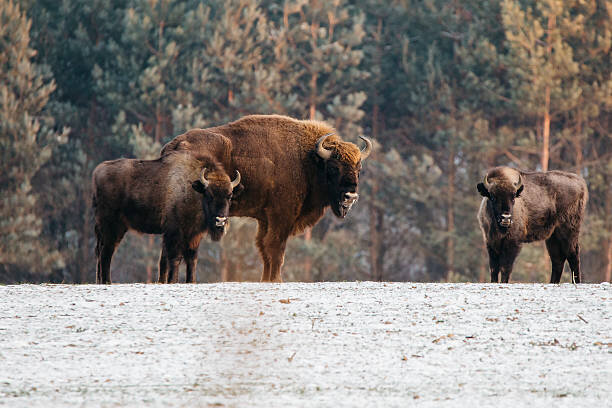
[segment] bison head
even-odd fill
[[[512,224],[513,211],[515,199],[519,197],[522,192],[524,187],[521,175],[518,171],[508,168],[496,168],[489,172],[485,177],[483,182],[477,184],[477,188],[482,196],[488,198],[490,208],[491,208],[495,221],[502,232],[506,232]]]
[[[366,143],[366,147],[361,151],[354,144],[342,141],[338,138],[331,140],[327,139],[334,134],[335,133],[328,133],[318,139],[315,149],[318,162],[330,205],[334,214],[340,218],[344,218],[358,198],[358,188],[359,176],[362,165],[362,161],[366,159],[372,150],[372,143],[368,138],[360,137]],[[327,140],[330,148],[323,147]]]
[[[236,170],[236,177],[232,182],[225,172],[216,170],[209,172],[207,168],[203,168],[200,175],[200,179],[193,182],[192,185],[193,189],[202,195],[202,206],[205,226],[213,241],[219,241],[226,231],[228,224],[229,209],[231,200],[234,194],[238,194],[243,187],[240,183],[241,178],[240,173]]]

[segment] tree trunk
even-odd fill
[[[612,283],[612,234],[611,234],[608,239],[607,258],[607,263],[604,276],[604,281]]]
[[[541,168],[543,172],[548,171],[549,156],[550,134],[550,112],[549,114],[550,106],[550,86],[547,86],[545,92],[545,108],[543,124],[543,141],[541,155]]]
[[[370,202],[370,251],[371,273],[372,279],[376,281],[384,281],[384,253],[385,251],[383,239],[384,223],[384,213],[382,209],[378,208],[374,202]],[[371,194],[375,195],[375,188]]]
[[[484,254],[480,257],[479,268],[479,272],[478,281],[481,283],[488,282],[488,280],[490,276],[487,272],[488,272],[488,256],[485,244],[483,240],[481,247],[481,253]]]
[[[550,148],[550,96],[551,90],[550,85],[547,85],[545,91],[545,103],[543,125],[543,141],[541,155],[541,166],[543,172],[548,171]],[[548,43],[547,48],[547,53],[549,60],[552,58],[552,31],[555,29],[556,19],[555,15],[551,15],[548,20],[548,30],[547,39]]]
[[[606,260],[606,266],[604,270],[604,278],[603,276],[605,282],[612,282],[612,234],[610,232],[606,243],[604,242],[604,252]],[[605,203],[605,224],[607,232],[612,230],[612,189],[608,188],[608,189],[605,195],[606,196]],[[604,179],[604,185],[609,186],[610,184],[610,177],[606,176]]]
[[[311,74],[310,85],[309,110],[309,114],[310,120],[314,120],[316,111],[317,86],[318,74],[317,68],[313,68]],[[311,46],[313,50],[317,48],[317,42],[319,26],[318,22],[313,21],[310,28],[311,32]]]
[[[446,279],[447,283],[452,277],[454,273],[454,258],[455,254],[454,241],[454,207],[455,185],[455,173],[456,171],[454,162],[455,152],[454,142],[451,141],[448,158],[448,176],[447,199],[447,243],[446,241],[447,263]]]
[[[230,269],[229,260],[225,254],[225,251],[223,247],[221,247],[221,282],[225,282],[229,281],[230,277]]]
[[[90,262],[87,261],[91,259],[90,255],[89,238],[93,231],[90,217],[92,216],[89,211],[89,206],[91,193],[89,188],[86,187],[81,190],[81,196],[80,201],[84,208],[81,212],[83,218],[83,222],[81,228],[79,242],[79,253],[77,265],[78,270],[78,274],[74,277],[77,283],[84,283],[88,282]]]
[[[577,130],[572,140],[574,148],[576,154],[575,159],[575,172],[580,175],[582,171],[583,159],[581,140],[583,131],[582,126],[582,120],[581,116],[578,116]]]
[[[161,140],[162,136],[162,124],[163,118],[161,112],[161,108],[158,103],[156,107],[156,111],[155,118],[156,122],[155,127],[155,142],[159,142]]]
[[[379,189],[378,181],[374,181],[371,194],[369,207],[370,217],[370,257],[371,269],[370,273],[373,280],[380,281],[384,280],[384,254],[385,250],[383,236],[384,238],[384,211],[377,205],[377,196]],[[373,87],[373,96],[374,104],[372,112],[372,136],[376,141],[380,135],[380,112],[377,89]],[[382,17],[378,17],[377,25],[377,29],[374,35],[374,39],[376,42],[375,65],[380,67],[381,63],[381,55]],[[381,78],[377,78],[377,83],[380,79]]]
[[[153,267],[153,263],[150,256],[147,257],[146,274],[146,283],[152,283]],[[153,248],[154,240],[153,236],[149,234],[147,242],[147,253],[151,253]]]
[[[314,121],[316,113],[316,106],[317,84],[317,74],[313,73],[311,77],[310,101],[309,114],[309,119]],[[307,255],[305,258],[303,268],[303,280],[307,282],[312,282],[312,266],[313,262],[311,256]],[[304,240],[309,243],[312,239],[312,227],[305,228],[304,236]]]

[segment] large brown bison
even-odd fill
[[[260,252],[264,266],[261,281],[282,281],[281,272],[286,244],[288,237],[294,235],[315,224],[329,206],[337,217],[344,218],[358,198],[358,183],[362,162],[370,153],[373,144],[366,138],[362,137],[367,145],[362,152],[355,144],[343,141],[337,135],[335,130],[323,122],[293,119],[288,117],[275,115],[252,115],[222,126],[191,130],[176,137],[162,148],[162,154],[176,150],[186,150],[196,152],[209,151],[230,171],[239,168],[242,173],[244,190],[240,197],[232,201],[229,215],[251,217],[258,221],[256,244]]]
[[[497,167],[488,171],[483,182],[478,184],[477,188],[483,198],[478,215],[479,222],[489,256],[491,282],[498,282],[500,270],[502,283],[508,283],[514,262],[523,243],[544,240],[552,263],[551,283],[559,283],[566,259],[572,271],[573,282],[580,283],[579,238],[580,228],[588,196],[586,184],[582,178],[574,174],[560,171],[538,172],[526,172],[507,167]]]
[[[150,234],[163,234],[163,244],[159,267],[159,283],[177,282],[179,262],[184,258],[186,263],[186,282],[195,282],[195,273],[198,246],[203,235],[206,231],[214,241],[220,240],[226,229],[230,203],[234,189],[239,191],[240,175],[237,170],[235,181],[230,179],[219,162],[209,155],[186,152],[171,152],[155,160],[121,159],[103,162],[93,171],[93,205],[95,214],[96,250],[97,261],[96,278],[97,283],[111,283],[110,265],[113,254],[128,229]]]

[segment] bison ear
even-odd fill
[[[232,195],[234,199],[235,198],[239,196],[244,191],[244,187],[240,182],[233,190],[233,191]]]
[[[523,192],[524,186],[525,185],[521,185],[517,190],[515,194],[515,197],[519,197],[522,192]]]
[[[199,193],[204,194],[206,190],[206,188],[203,183],[199,180],[197,180],[192,183],[192,188]]]
[[[483,183],[478,183],[477,185],[477,189],[482,196],[485,197],[489,198],[490,196],[488,191],[485,187]]]

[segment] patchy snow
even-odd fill
[[[357,282],[353,283],[277,284],[241,283],[186,285],[34,285],[0,286],[0,406],[46,407],[53,406],[218,406],[239,407],[402,406],[453,407],[465,405],[507,407],[523,406],[588,407],[604,406],[612,401],[612,289],[611,285],[431,284]]]

